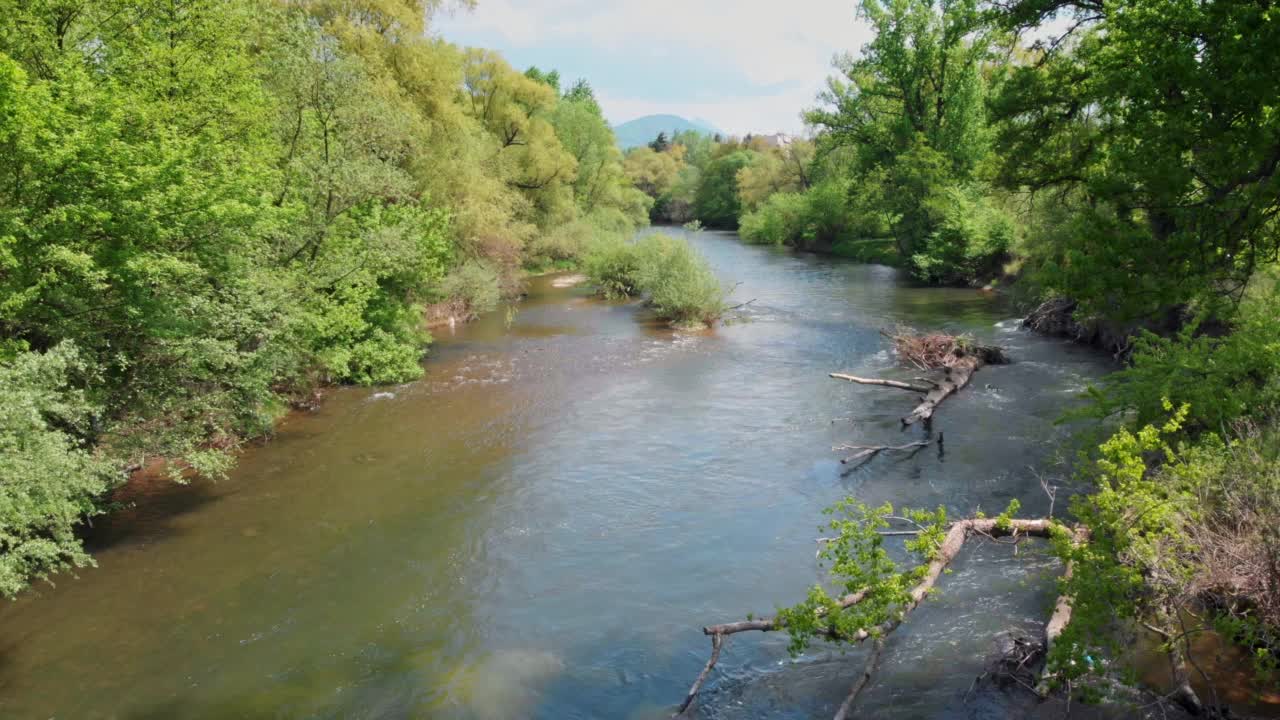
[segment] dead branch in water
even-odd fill
[[[873,636],[877,639],[877,645],[864,670],[836,715],[837,720],[845,718],[858,695],[869,681],[881,654],[883,638],[902,624],[908,614],[917,607],[930,593],[945,569],[955,559],[970,534],[998,537],[1020,534],[1047,538],[1056,529],[1066,531],[1063,526],[1048,518],[1028,519],[972,518],[953,523],[925,571],[921,581],[911,590],[908,601],[897,609],[889,619],[870,629],[860,629],[850,636],[834,638],[856,643]],[[679,718],[685,714],[718,661],[725,636],[747,631],[769,632],[785,628],[785,622],[772,618],[763,618],[703,627],[703,633],[712,638],[712,654],[686,697],[672,717]],[[1067,600],[1060,598],[1046,627],[1046,647],[1054,641],[1070,619],[1071,606]],[[861,602],[867,593],[863,590],[846,596],[839,601],[838,608],[844,609]],[[1073,536],[1080,542],[1088,537],[1078,529]]]
[[[873,385],[896,388],[909,391],[923,394],[927,393],[931,390],[931,386],[917,385],[900,381],[886,379],[872,378],[865,378],[843,373],[837,373],[833,372],[828,375],[836,379],[841,379],[860,384]],[[937,384],[930,381],[933,386]]]
[[[922,402],[900,421],[905,427],[920,421],[928,422],[941,402],[967,385],[976,371],[988,364],[1003,364],[1009,362],[1006,355],[1000,347],[979,345],[965,337],[937,333],[924,335],[902,332],[892,334],[882,331],[884,335],[892,340],[898,356],[920,370],[942,370],[942,377],[937,380],[919,377],[915,379],[928,385],[876,378],[865,378],[843,373],[830,373],[831,377],[861,384],[884,386],[918,392],[924,395]]]
[[[846,720],[858,696],[870,681],[877,667],[884,648],[884,638],[877,638],[874,644],[874,648],[866,663],[863,671],[858,677],[845,700],[836,713],[833,720]]]
[[[832,448],[836,451],[857,450],[860,451],[841,460],[842,465],[855,463],[859,465],[864,464],[880,453],[886,451],[895,452],[916,452],[920,449],[930,445],[932,441],[920,441],[897,446],[889,446],[881,445],[875,446],[843,445]]]

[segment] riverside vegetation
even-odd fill
[[[1092,540],[1077,545],[1064,530],[1053,546],[1074,571],[1062,589],[1076,612],[1048,661],[1054,681],[1080,688],[1081,676],[1111,673],[1089,658],[1117,657],[1138,632],[1151,632],[1176,661],[1180,699],[1189,712],[1216,712],[1191,691],[1186,672],[1193,635],[1215,629],[1250,655],[1264,685],[1280,679],[1280,620],[1274,600],[1280,590],[1280,405],[1280,292],[1276,282],[1280,237],[1280,91],[1265,79],[1280,74],[1280,61],[1267,49],[1280,40],[1280,12],[1266,3],[1057,0],[972,1],[862,0],[857,11],[876,33],[858,55],[841,58],[816,107],[803,113],[813,133],[780,145],[760,137],[726,138],[680,132],[629,152],[624,165],[636,186],[654,198],[653,219],[737,230],[744,240],[897,265],[925,284],[1008,286],[1023,304],[1068,297],[1078,322],[1116,327],[1127,366],[1090,391],[1087,415],[1115,434],[1078,459],[1077,471],[1097,492],[1072,499],[1070,512]],[[883,511],[847,503],[834,508],[831,587],[890,599],[842,608],[819,586],[805,602],[778,615],[799,650],[815,635],[847,640],[890,620],[910,601],[904,593],[936,554],[946,518],[901,512],[928,528],[912,546],[921,564],[901,570],[881,550]]]
[[[724,289],[690,247],[665,237],[625,240],[648,219],[738,230],[744,240],[895,264],[925,284],[1008,285],[1022,302],[1069,297],[1079,316],[1133,330],[1126,367],[1092,390],[1088,411],[1106,432],[1076,466],[1094,491],[1072,499],[1071,513],[1090,541],[1052,530],[1054,548],[1074,571],[1061,585],[1074,613],[1049,657],[1050,680],[1064,685],[1113,671],[1090,658],[1116,656],[1145,627],[1176,657],[1189,655],[1192,635],[1212,628],[1245,650],[1262,676],[1276,678],[1280,637],[1280,289],[1277,278],[1280,147],[1280,10],[1267,3],[1062,0],[862,0],[858,12],[876,33],[858,55],[842,58],[817,107],[804,113],[813,135],[785,144],[684,133],[621,154],[586,81],[564,89],[556,72],[517,71],[491,51],[459,48],[424,34],[438,0],[0,2],[0,478],[0,593],[16,595],[33,579],[88,561],[74,528],[103,510],[123,467],[162,457],[177,476],[225,473],[237,444],[267,432],[287,406],[324,382],[387,383],[418,377],[428,318],[469,316],[519,293],[521,272],[580,266],[607,296],[645,296],[658,315],[680,325],[712,322],[725,309]],[[840,608],[821,587],[782,614],[797,651],[816,635],[844,638],[893,619],[944,536],[944,512],[897,511],[923,528],[909,548],[921,564],[901,570],[883,550],[884,510],[846,502],[833,509],[830,586],[869,594],[876,602]],[[1187,710],[1214,712],[1192,693]]]
[[[457,47],[426,34],[438,0],[188,0],[35,0],[0,1],[0,363],[0,593],[12,597],[36,578],[89,561],[73,528],[107,507],[106,496],[130,469],[159,458],[176,478],[223,475],[243,441],[268,433],[291,403],[307,404],[320,383],[394,384],[419,377],[430,321],[467,319],[521,293],[521,274],[575,264],[598,242],[616,246],[646,220],[650,201],[625,175],[621,153],[586,80],[563,88],[555,71],[517,71],[493,51]],[[713,315],[720,293],[700,261],[670,243],[637,280],[661,312],[681,321]],[[668,280],[679,269],[693,284]]]

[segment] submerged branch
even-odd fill
[[[902,624],[908,614],[917,607],[932,591],[940,576],[957,555],[971,534],[995,537],[1024,535],[1048,538],[1053,531],[1069,532],[1065,527],[1051,519],[971,518],[953,523],[935,552],[920,581],[909,593],[907,602],[895,609],[890,617],[876,626],[860,629],[851,635],[832,638],[857,643],[874,636],[877,640],[877,645],[862,676],[857,681],[836,717],[844,718],[874,670],[882,649],[883,638]],[[773,617],[705,626],[702,633],[713,638],[712,655],[674,717],[680,717],[692,703],[705,680],[718,661],[724,636],[746,631],[768,632],[785,629],[785,622]],[[1071,608],[1069,601],[1061,597],[1045,629],[1048,642],[1056,639],[1069,620]],[[864,589],[846,596],[837,603],[837,607],[845,609],[862,601],[868,592]],[[1077,542],[1083,542],[1088,536],[1078,529],[1073,535]]]

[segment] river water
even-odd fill
[[[513,316],[501,312],[439,337],[422,381],[390,389],[335,390],[319,411],[289,418],[271,443],[248,450],[230,479],[179,486],[157,481],[137,488],[136,505],[100,523],[90,537],[100,567],[57,579],[0,609],[0,718],[438,718],[466,720],[662,717],[682,697],[709,651],[699,628],[798,601],[817,576],[814,539],[822,508],[850,493],[867,502],[997,512],[1017,497],[1028,516],[1048,510],[1040,479],[1071,489],[1057,463],[1071,429],[1054,422],[1108,365],[1091,351],[1021,332],[1001,299],[972,290],[913,287],[891,269],[747,246],[725,233],[689,235],[740,301],[756,300],[711,333],[678,334],[656,326],[638,305],[597,301],[586,289],[558,289],[541,277]],[[967,694],[997,633],[1013,629],[1035,634],[1051,609],[1056,564],[1033,542],[1020,547],[973,544],[931,598],[890,638],[881,669],[858,705],[864,717],[1004,717],[1013,711],[997,693]],[[898,428],[915,397],[898,391],[837,383],[828,371],[903,377],[878,330],[900,324],[962,332],[1006,346],[1015,364],[985,369],[939,410],[933,430],[945,433],[945,456],[931,448],[910,458],[882,457],[845,474],[832,445],[908,442],[924,431]],[[780,636],[744,633],[731,639],[698,707],[702,717],[829,718],[863,663],[862,650],[843,655],[818,648],[793,663]]]

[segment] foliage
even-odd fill
[[[702,257],[686,242],[661,235],[650,235],[635,244],[638,260],[636,283],[647,294],[647,301],[658,317],[680,327],[712,324],[724,313],[726,291]]]
[[[832,78],[821,98],[823,106],[808,113],[807,120],[823,130],[819,143],[826,148],[852,148],[857,152],[851,173],[861,183],[875,186],[871,194],[892,219],[892,231],[902,258],[924,255],[911,267],[926,280],[942,275],[925,247],[943,223],[945,201],[953,188],[972,182],[989,149],[984,106],[985,84],[980,65],[987,59],[988,39],[982,30],[975,0],[937,4],[929,0],[863,0],[858,11],[877,33],[857,59],[843,58],[838,66],[843,78]],[[967,234],[950,232],[944,242],[959,243],[968,239]],[[951,252],[966,256],[970,252],[962,247]]]
[[[457,268],[445,279],[442,289],[444,296],[461,300],[468,313],[473,316],[493,311],[498,305],[500,298],[499,279],[496,272],[478,261],[470,261]]]
[[[618,239],[598,243],[587,258],[585,265],[589,277],[606,297],[617,298],[643,295],[658,317],[676,326],[710,325],[723,314],[725,291],[700,255],[684,241],[657,234],[647,236],[634,243],[626,243]]]
[[[708,227],[736,229],[741,209],[737,186],[738,173],[755,162],[760,154],[747,150],[736,150],[711,161],[702,172],[694,201],[695,216]]]
[[[1207,607],[1217,625],[1231,630],[1238,640],[1248,640],[1261,669],[1274,668],[1280,612],[1272,596],[1280,575],[1274,559],[1280,556],[1276,475],[1274,434],[1249,431],[1230,441],[1212,433],[1193,444],[1171,445],[1168,439],[1183,430],[1189,407],[1164,403],[1170,418],[1161,426],[1147,425],[1138,430],[1121,429],[1100,447],[1100,456],[1083,470],[1098,487],[1092,495],[1075,497],[1071,509],[1092,534],[1089,543],[1074,547],[1066,537],[1058,539],[1058,551],[1075,569],[1064,588],[1073,601],[1073,619],[1050,661],[1068,679],[1098,667],[1083,658],[1100,648],[1116,654],[1125,642],[1116,620],[1139,621],[1169,637],[1185,637],[1184,618],[1197,616]]]
[[[90,433],[97,410],[73,384],[77,375],[91,371],[72,343],[67,342],[44,353],[25,352],[0,365],[0,476],[5,479],[0,485],[0,595],[12,598],[32,581],[69,568],[93,564],[74,533],[83,518],[100,513],[96,500],[119,479],[110,464],[87,451],[81,438]]]
[[[86,457],[114,468],[158,458],[167,461],[174,479],[225,474],[243,440],[268,433],[291,400],[319,382],[387,383],[416,378],[429,338],[423,329],[424,308],[431,302],[482,313],[519,290],[523,261],[582,254],[585,229],[623,235],[647,220],[648,198],[633,187],[589,85],[581,80],[561,96],[556,71],[518,72],[492,51],[460,49],[431,35],[427,26],[438,0],[305,0],[285,3],[247,0],[0,2],[0,231],[0,362],[20,364],[74,346],[66,383],[95,407],[94,422],[37,434],[45,454],[68,469],[66,494],[85,515],[100,506]],[[21,560],[12,547],[0,548],[0,557],[37,569],[81,562],[40,514],[28,519],[54,543],[41,559]],[[536,238],[551,238],[529,256],[525,248]],[[77,518],[62,512],[57,522],[72,526]]]
[[[779,609],[775,618],[790,635],[789,651],[795,656],[803,652],[815,637],[851,641],[861,629],[875,636],[879,626],[892,618],[894,610],[910,601],[910,592],[923,578],[946,533],[947,521],[945,510],[940,508],[935,512],[904,510],[902,514],[925,529],[906,543],[907,554],[918,561],[909,569],[901,571],[884,546],[885,537],[879,532],[888,527],[888,518],[895,513],[891,504],[872,508],[852,498],[846,498],[823,512],[831,518],[825,527],[819,527],[819,533],[835,533],[820,550],[820,559],[828,575],[828,584],[836,590],[833,596],[821,585],[812,586],[805,600],[792,607]],[[840,597],[858,592],[864,593],[861,601],[846,608],[840,606]]]
[[[737,177],[738,191],[742,207],[746,211],[754,210],[772,194],[784,192],[804,192],[811,184],[812,165],[815,157],[815,146],[813,141],[798,139],[784,146],[765,149],[754,163],[739,170]]]
[[[994,105],[999,114],[1000,179],[1007,187],[1046,192],[1054,203],[1065,197],[1075,206],[1071,230],[1059,243],[1038,248],[1045,271],[1041,279],[1057,292],[1079,299],[1086,311],[1122,318],[1143,317],[1189,301],[1238,300],[1253,272],[1275,257],[1280,241],[1275,215],[1280,206],[1280,114],[1276,114],[1273,79],[1280,71],[1280,57],[1268,50],[1280,37],[1279,10],[1264,3],[1170,3],[1153,0],[1128,0],[1107,4],[1019,0],[999,15],[1006,27],[1035,26],[1061,14],[1072,18],[1071,32],[1013,69]]]
[[[1191,429],[1221,432],[1239,418],[1264,419],[1280,404],[1280,284],[1267,280],[1260,291],[1240,307],[1226,333],[1204,333],[1199,320],[1193,320],[1172,337],[1161,337],[1145,331],[1135,341],[1129,366],[1107,377],[1101,388],[1091,388],[1092,412],[1101,418],[1119,413],[1129,414],[1136,423],[1150,423],[1162,416],[1164,399],[1191,406],[1186,423]]]
[[[742,216],[739,232],[742,238],[748,242],[757,244],[784,245],[803,247],[807,228],[807,219],[809,207],[806,196],[795,192],[782,192],[768,196],[761,204],[759,208]]]
[[[994,197],[978,185],[947,186],[935,201],[939,207],[939,217],[923,248],[910,258],[916,275],[924,280],[938,284],[958,284],[998,275],[1011,247],[1015,244],[1019,225],[1013,216],[998,205]]]
[[[643,292],[639,284],[639,258],[635,246],[620,239],[607,239],[595,244],[589,251],[584,261],[584,270],[593,283],[604,297],[617,300],[639,295]]]

